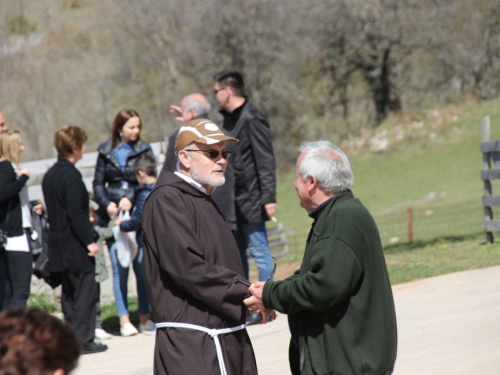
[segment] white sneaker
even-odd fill
[[[155,323],[150,320],[147,320],[146,324],[140,324],[140,332],[141,332],[148,335],[152,335],[156,333],[156,327]]]
[[[139,333],[137,329],[130,323],[126,323],[125,325],[120,328],[120,332],[122,337],[127,337],[135,335]]]
[[[105,340],[112,338],[112,335],[107,332],[103,329],[102,328],[99,328],[95,329],[95,339],[102,341]]]

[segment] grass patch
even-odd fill
[[[384,251],[392,284],[396,284],[424,278],[446,274],[454,272],[500,265],[500,246],[493,244],[486,244],[484,233],[467,236],[458,236],[441,238],[428,241],[420,241],[386,247]]]
[[[37,308],[45,311],[49,313],[52,313],[60,311],[58,306],[54,301],[52,297],[46,294],[41,294],[31,293],[27,302],[28,307]]]

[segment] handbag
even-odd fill
[[[112,230],[115,239],[117,255],[117,258],[121,266],[125,268],[129,267],[130,264],[138,253],[137,249],[136,236],[136,232],[125,232],[121,231],[119,226],[114,226]],[[120,211],[119,218],[125,221],[130,219],[130,215],[128,211],[124,213]]]

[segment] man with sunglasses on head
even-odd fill
[[[148,291],[157,328],[154,362],[155,375],[239,374],[248,375],[257,374],[253,348],[245,328],[246,308],[242,302],[249,295],[238,250],[234,238],[221,213],[211,198],[212,191],[225,182],[224,174],[230,154],[226,149],[225,142],[238,140],[224,134],[216,124],[206,119],[197,119],[184,124],[180,129],[175,144],[175,150],[178,160],[178,170],[174,173],[163,170],[144,207],[143,220],[146,277]]]
[[[264,115],[250,103],[245,93],[245,84],[243,74],[235,70],[225,70],[214,75],[214,93],[221,113],[224,117],[223,128],[232,132],[240,141],[238,145],[244,165],[247,188],[236,193],[236,211],[238,228],[235,235],[246,276],[248,279],[248,271],[247,248],[255,260],[258,270],[259,281],[265,281],[272,272],[273,265],[269,247],[265,223],[274,217],[277,209],[276,198],[276,186],[275,159],[272,146],[270,126]],[[257,324],[260,320],[259,314],[249,315],[247,324]]]
[[[296,165],[296,178],[294,184],[301,205],[314,221],[307,240],[301,267],[291,276],[282,281],[259,282],[248,288],[253,296],[244,301],[252,313],[273,309],[288,315],[291,338],[289,350],[290,367],[292,375],[327,374],[373,375],[388,375],[393,373],[397,349],[397,331],[395,310],[391,286],[380,238],[376,224],[369,212],[350,190],[355,180],[347,156],[335,145],[327,141],[303,143]]]

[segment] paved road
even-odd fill
[[[463,375],[468,374],[495,375],[500,374],[500,266],[456,273],[393,286],[398,320],[399,346],[395,375]],[[109,346],[108,352],[83,356],[74,375],[149,375],[153,373],[152,368],[154,337],[141,334],[130,338],[114,337],[106,342]],[[289,375],[287,355],[289,336],[285,315],[280,315],[276,321],[264,326],[249,326],[248,330],[255,349],[260,375]]]

